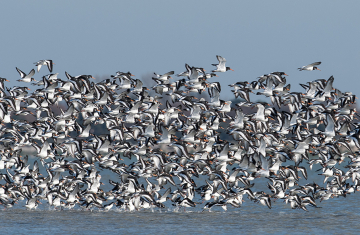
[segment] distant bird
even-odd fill
[[[317,66],[321,64],[321,62],[314,62],[314,63],[304,66],[300,68],[299,69],[298,67],[299,71],[306,70],[310,71],[313,70],[321,70],[316,67]]]
[[[211,72],[225,72],[229,70],[234,71],[234,70],[229,67],[227,67],[225,66],[226,60],[226,59],[221,56],[218,55],[216,56],[219,62],[219,64],[212,64],[212,65],[217,67],[216,69]]]
[[[173,78],[169,75],[173,75],[174,73],[174,71],[169,71],[171,72],[166,73],[162,75],[160,75],[155,73],[153,74],[156,76],[151,78],[160,84],[167,84],[169,83],[169,79]]]
[[[53,64],[52,60],[39,60],[39,61],[34,63],[37,67],[37,72],[39,72],[41,68],[42,65],[47,65],[48,68],[51,73],[53,68]]]
[[[16,69],[19,73],[21,77],[22,78],[16,81],[28,82],[35,81],[35,79],[31,77],[35,74],[35,70],[33,69],[28,73],[30,74],[26,74],[22,71],[16,67]]]

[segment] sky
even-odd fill
[[[185,63],[211,71],[214,67],[210,65],[217,63],[216,54],[225,57],[228,65],[235,70],[219,74],[219,78],[211,78],[211,81],[220,81],[223,89],[220,96],[224,99],[232,99],[233,95],[227,85],[240,81],[253,81],[262,75],[277,71],[283,71],[288,74],[287,80],[291,85],[291,91],[304,91],[298,84],[318,79],[328,79],[332,74],[335,78],[334,86],[343,91],[350,91],[360,96],[360,81],[358,69],[360,62],[360,13],[360,1],[269,1],[265,0],[243,1],[236,0],[222,1],[207,0],[203,1],[114,1],[87,0],[83,1],[42,1],[2,1],[0,10],[1,44],[0,77],[4,77],[12,82],[4,84],[8,87],[16,85],[27,86],[34,90],[38,88],[28,84],[16,82],[20,77],[15,66],[27,73],[35,67],[34,62],[43,59],[52,59],[55,64],[53,72],[58,72],[61,79],[66,79],[65,71],[74,76],[84,74],[88,74],[103,78],[119,71],[130,72],[140,79],[154,72],[161,74],[174,70],[176,74],[185,71]],[[297,68],[321,60],[320,71],[298,71]],[[50,72],[45,67],[33,77],[37,80]]]

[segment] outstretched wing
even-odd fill
[[[316,66],[321,64],[321,62],[315,62],[309,65],[307,66]]]

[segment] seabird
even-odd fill
[[[315,62],[313,63],[312,63],[308,65],[302,66],[301,68],[297,68],[300,70],[299,71],[305,70],[309,71],[316,70],[321,70],[316,67],[322,63],[320,62]]]
[[[48,68],[50,72],[51,73],[53,69],[53,64],[52,60],[39,60],[39,61],[34,63],[37,67],[37,71],[39,72],[42,65],[47,65]]]
[[[217,67],[216,69],[211,72],[225,72],[229,70],[234,71],[234,70],[229,67],[226,67],[225,62],[226,64],[226,59],[221,56],[217,55],[217,60],[220,62],[217,64],[212,64],[212,65]]]

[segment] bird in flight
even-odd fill
[[[298,67],[299,71],[306,70],[310,71],[313,70],[321,70],[316,67],[322,63],[320,62],[314,62],[314,63],[304,66],[300,68],[299,69]]]

